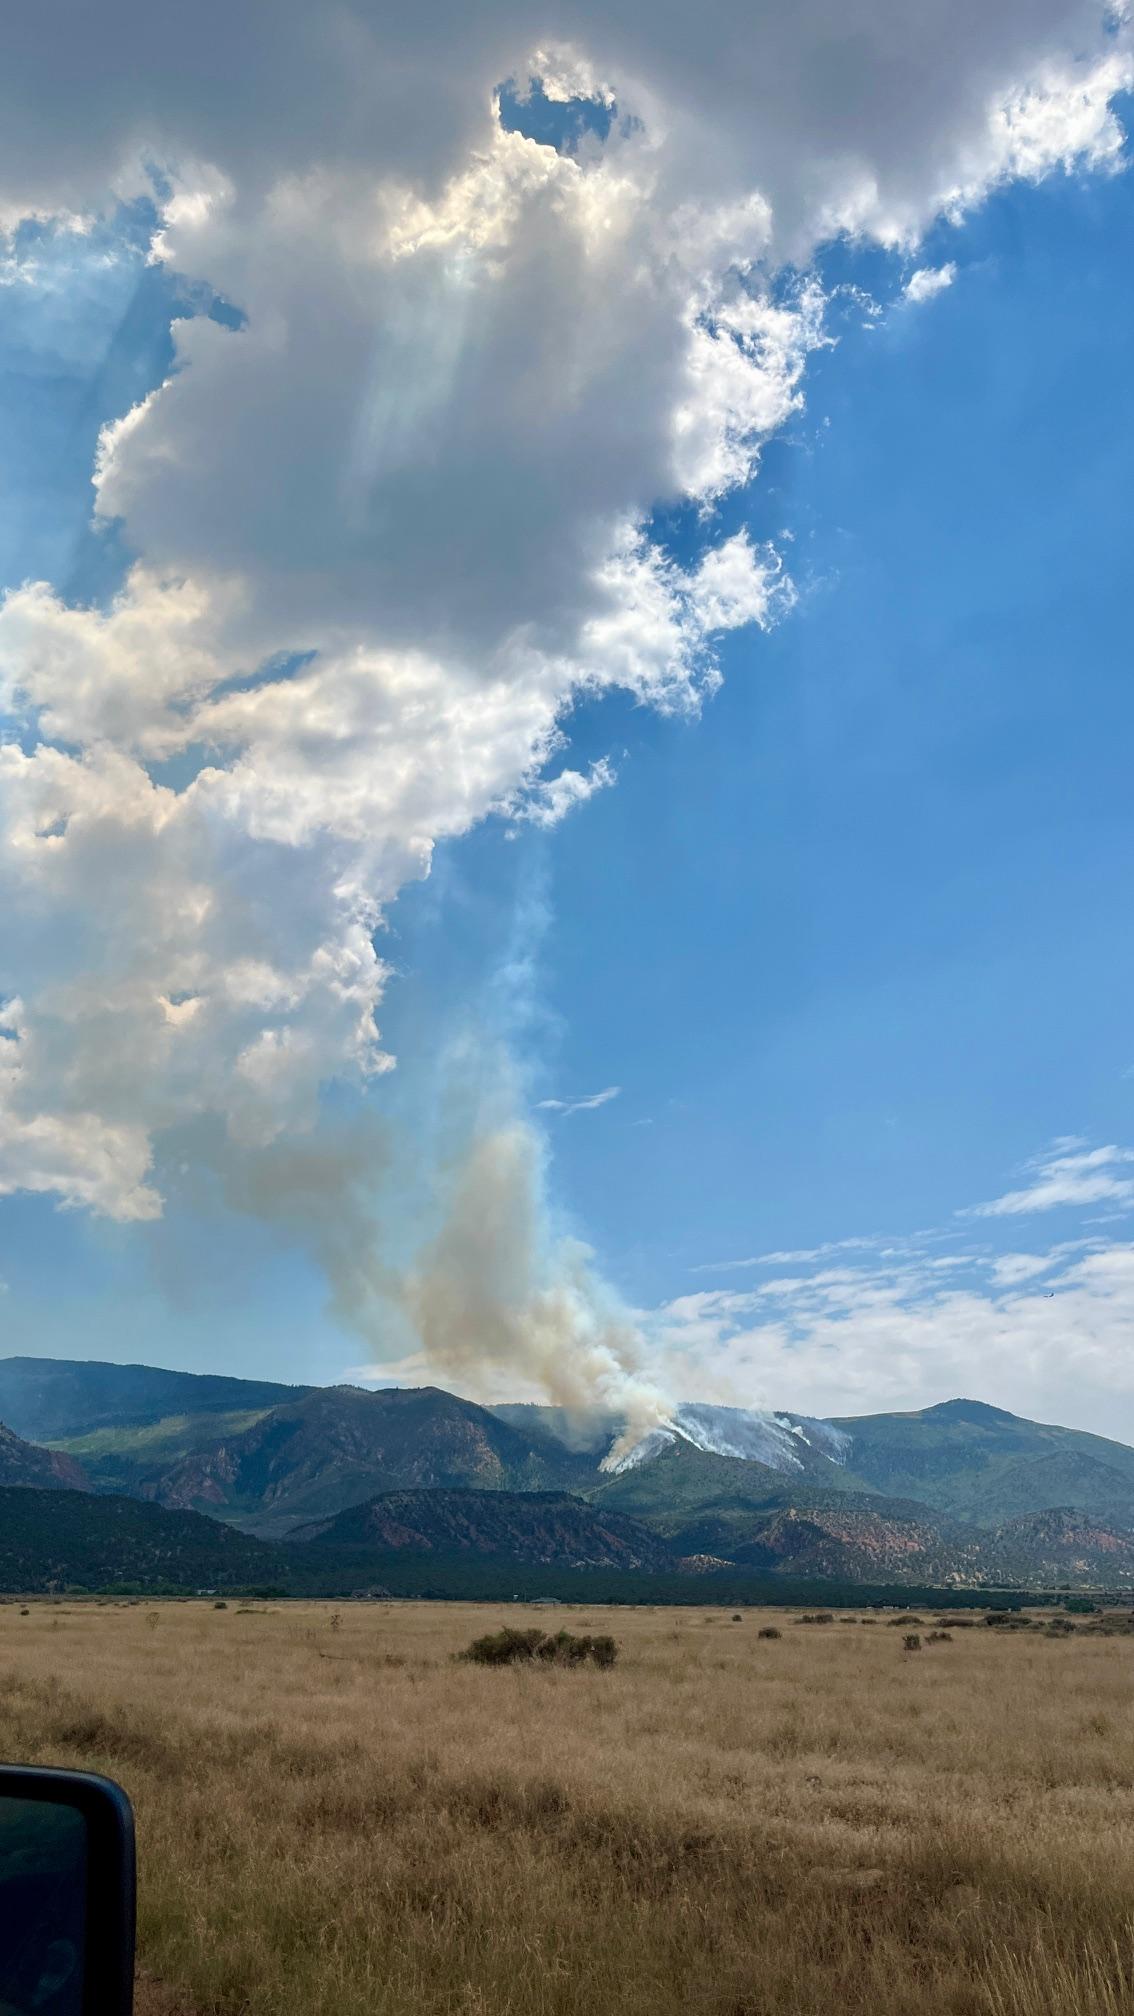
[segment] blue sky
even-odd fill
[[[914,1227],[995,1190],[1011,1167],[1057,1133],[1125,1138],[1131,1127],[1131,944],[1122,924],[1134,848],[1127,763],[1134,721],[1126,560],[1134,430],[1127,343],[1134,305],[1131,186],[1123,179],[1005,194],[938,248],[959,265],[955,286],[932,302],[844,332],[809,368],[808,412],[766,456],[759,510],[791,528],[802,605],[767,638],[739,637],[726,652],[726,683],[696,726],[619,721],[632,752],[618,784],[549,846],[549,897],[557,923],[546,954],[548,999],[564,1019],[556,1089],[622,1082],[619,1104],[556,1129],[556,1152],[575,1207],[594,1211],[642,1297],[709,1255]]]
[[[966,1386],[999,1403],[1134,1435],[1134,1382],[1114,1413],[1108,1395],[1125,1370],[1134,1088],[1128,895],[1134,851],[1126,545],[1134,434],[1128,339],[1134,313],[1134,186],[1128,173],[1076,171],[999,187],[902,253],[843,239],[815,252],[828,342],[806,354],[800,407],[770,429],[751,480],[655,514],[648,533],[691,580],[704,552],[741,533],[777,547],[797,595],[768,627],[736,626],[716,646],[724,683],[693,711],[670,711],[583,679],[561,717],[567,745],[547,768],[618,773],[552,825],[533,815],[539,797],[439,830],[429,877],[401,876],[374,943],[391,970],[377,1014],[383,1046],[399,1063],[363,1093],[322,1073],[319,1128],[378,1112],[401,1174],[374,1183],[387,1254],[400,1264],[436,1223],[426,1145],[471,1039],[506,1072],[524,1126],[546,1145],[546,1240],[580,1236],[681,1390],[820,1411],[925,1403]],[[428,1374],[402,1310],[391,1317],[389,1365],[328,1310],[327,1265],[286,1219],[243,1208],[176,1130],[158,1157],[165,1212],[88,1210],[50,1186],[0,1197],[0,1316],[6,1350],[105,1356],[299,1379]],[[149,256],[157,209],[135,198],[83,233],[25,224],[0,302],[0,582],[49,581],[63,606],[106,605],[144,541],[130,499],[93,530],[91,477],[100,435],[171,372],[174,316],[209,321],[211,286]],[[912,271],[949,268],[953,282],[923,301],[903,295]],[[509,1360],[465,1388],[538,1390]],[[181,349],[174,369],[188,384],[215,352]],[[13,706],[7,734],[34,748],[34,718]],[[217,294],[241,291],[218,256]],[[772,298],[795,299],[791,269]],[[571,146],[591,122],[571,113]]]
[[[526,941],[537,972],[530,1044],[540,1092],[568,1098],[619,1084],[617,1101],[549,1119],[559,1193],[625,1291],[647,1307],[691,1292],[705,1263],[874,1235],[905,1238],[1009,1187],[1010,1172],[1061,1134],[1122,1143],[1134,1134],[1130,1010],[1134,955],[1122,921],[1134,860],[1128,756],[1134,722],[1125,555],[1134,440],[1127,342],[1134,310],[1132,185],[1063,179],[1001,196],[961,229],[941,231],[926,257],[958,265],[953,287],[923,306],[893,305],[875,322],[849,308],[836,345],[810,364],[807,411],[769,451],[749,505],[760,531],[789,527],[801,605],[768,636],[741,635],[724,653],[725,684],[693,726],[607,703],[576,717],[572,736],[585,750],[624,749],[618,785],[553,834],[514,842],[492,828],[447,853],[432,883],[407,893],[395,923],[394,954],[406,972],[386,1017],[393,1047],[410,1056],[424,1000],[458,1018],[470,984],[490,991],[526,909],[537,911]],[[981,1232],[996,1250],[1044,1250],[1081,1227],[1075,1205]],[[862,280],[893,301],[901,271],[864,259]],[[467,931],[466,965],[451,996],[454,915]],[[1023,1370],[1013,1404],[1030,1404]]]

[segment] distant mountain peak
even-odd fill
[[[952,1421],[974,1424],[1015,1422],[1021,1418],[1007,1410],[973,1399],[958,1397],[921,1410],[923,1419]]]

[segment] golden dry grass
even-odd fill
[[[1134,2010],[1134,1639],[1004,1634],[978,1627],[907,1656],[898,1631],[841,1623],[809,1629],[783,1614],[779,1642],[756,1638],[770,1613],[559,1611],[551,1627],[613,1629],[624,1650],[615,1670],[483,1669],[453,1663],[453,1652],[498,1623],[546,1621],[543,1613],[475,1606],[340,1606],[311,1604],[217,1611],[206,1604],[129,1607],[68,1604],[0,1607],[0,1750],[6,1758],[83,1764],[117,1776],[134,1798],[139,1822],[143,2016],[460,2013],[467,2016],[670,2016],[812,2016],[836,2010],[881,2016],[1125,2016]]]

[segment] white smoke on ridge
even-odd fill
[[[516,1113],[467,1138],[464,1165],[436,1174],[449,1217],[408,1278],[381,1253],[384,1136],[365,1125],[352,1145],[327,1135],[323,1092],[336,1079],[366,1086],[390,1068],[374,1020],[389,975],[373,941],[401,887],[428,872],[433,847],[495,812],[548,826],[613,776],[563,767],[564,723],[576,696],[617,687],[656,707],[693,712],[716,681],[714,638],[740,624],[770,624],[792,599],[776,553],[711,530],[715,503],[755,474],[762,444],[798,410],[807,355],[825,338],[818,283],[777,284],[776,272],[842,229],[909,251],[935,215],[960,213],[1007,177],[1118,164],[1121,136],[1110,102],[1131,78],[1128,24],[1097,0],[1006,0],[995,9],[855,0],[834,25],[823,0],[766,15],[713,6],[690,47],[687,11],[672,4],[453,9],[445,20],[397,21],[364,4],[232,13],[205,0],[171,43],[163,9],[114,0],[92,21],[72,0],[49,0],[11,25],[0,99],[0,219],[105,212],[153,160],[164,173],[153,257],[239,307],[239,328],[192,316],[175,324],[176,369],[144,402],[105,427],[94,477],[99,522],[118,522],[135,561],[108,607],[74,606],[43,581],[13,588],[0,607],[0,842],[0,1194],[29,1189],[127,1223],[159,1216],[167,1144],[207,1137],[230,1199],[306,1241],[331,1280],[335,1314],[372,1337],[384,1298],[405,1309],[437,1363],[528,1366],[553,1394],[663,1419],[633,1322],[595,1278],[584,1249],[547,1231],[540,1145]],[[564,154],[502,127],[493,87],[536,74],[551,98],[582,91],[618,107],[609,138]],[[682,569],[649,536],[651,509],[681,500],[703,513],[702,557]],[[215,90],[215,51],[224,46],[231,91]]]

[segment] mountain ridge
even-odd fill
[[[49,1444],[105,1426],[141,1426],[172,1414],[226,1411],[236,1406],[274,1405],[314,1389],[227,1375],[186,1373],[138,1363],[121,1365],[99,1360],[75,1360],[15,1356],[0,1359],[0,1418],[25,1439]]]
[[[581,1483],[591,1475],[588,1460],[529,1439],[479,1406],[433,1387],[371,1390],[346,1386],[317,1388],[296,1400],[268,1410],[249,1427],[189,1452],[171,1464],[138,1472],[136,1493],[172,1508],[209,1511],[262,1534],[283,1535],[292,1525],[341,1511],[383,1491],[412,1488],[546,1489]]]
[[[1103,1437],[1039,1422],[964,1396],[909,1412],[833,1418],[685,1402],[630,1465],[603,1467],[617,1421],[581,1422],[550,1406],[523,1402],[488,1408],[439,1388],[294,1387],[138,1366],[24,1358],[0,1362],[0,1410],[13,1391],[30,1417],[73,1432],[50,1438],[50,1450],[14,1435],[7,1448],[0,1434],[0,1481],[133,1496],[175,1511],[206,1512],[249,1534],[276,1540],[382,1498],[398,1492],[569,1493],[600,1518],[629,1517],[679,1553],[862,1576],[917,1574],[944,1582],[999,1576],[1050,1579],[1125,1571],[1128,1535],[1134,1528],[1134,1449]],[[190,1411],[162,1414],[172,1399]]]
[[[291,1534],[292,1542],[316,1549],[331,1546],[450,1554],[467,1552],[553,1565],[666,1572],[675,1566],[674,1549],[644,1525],[621,1514],[602,1511],[569,1494],[558,1492],[517,1493],[435,1489],[386,1493]]]
[[[1106,1517],[1128,1508],[1134,1515],[1134,1448],[1084,1431],[1034,1421],[971,1399],[957,1399],[912,1412],[836,1418],[833,1424],[849,1437],[848,1462],[873,1490],[919,1501],[994,1525],[1006,1516],[1068,1504]],[[1029,1490],[1026,1465],[1044,1463],[1035,1473]]]

